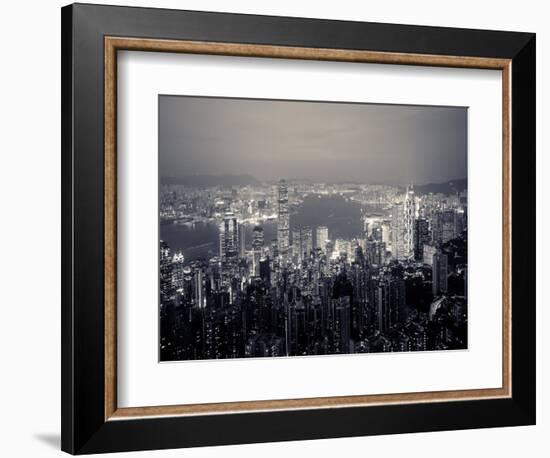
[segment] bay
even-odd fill
[[[291,228],[309,226],[315,231],[316,226],[327,226],[330,239],[342,238],[349,239],[361,236],[363,225],[362,220],[364,215],[381,212],[375,207],[362,207],[359,203],[339,194],[328,195],[312,194],[305,197],[302,202],[291,214],[290,220]],[[215,223],[199,223],[192,225],[160,224],[160,237],[168,244],[172,251],[182,251],[187,261],[203,258],[208,259],[219,254],[219,229]],[[273,220],[262,224],[264,231],[264,239],[266,244],[276,239],[277,221]],[[246,226],[245,236],[247,249],[251,249],[252,231],[254,226],[250,224]]]

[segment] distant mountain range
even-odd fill
[[[251,175],[246,174],[240,175],[193,175],[177,177],[161,177],[161,184],[168,185],[182,185],[197,188],[205,188],[218,186],[227,187],[252,186],[261,185],[260,181]],[[452,194],[464,191],[467,187],[467,179],[458,179],[440,183],[432,183],[421,185],[414,185],[415,194],[422,195],[432,193]],[[290,179],[286,181],[290,183],[296,181],[311,181],[307,180]],[[345,182],[348,184],[353,184],[353,182]]]
[[[176,177],[161,177],[161,184],[170,185],[181,185],[199,188],[204,188],[218,186],[227,187],[238,186],[257,185],[261,183],[251,175],[244,174],[242,175],[195,175]]]
[[[415,185],[414,188],[415,194],[424,195],[424,194],[435,193],[433,194],[439,193],[447,195],[452,194],[459,193],[467,189],[467,179],[466,178],[462,179],[458,179],[440,183],[431,183],[423,185]]]

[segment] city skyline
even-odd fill
[[[367,176],[351,177],[363,170],[347,152],[365,150],[366,146],[353,144],[359,139],[347,130],[336,156],[333,134],[322,136],[314,155],[287,150],[274,166],[270,139],[282,129],[293,134],[283,138],[277,148],[289,148],[288,141],[299,129],[305,138],[327,125],[327,103],[285,102],[294,115],[273,126],[274,115],[281,116],[280,102],[253,101],[254,109],[246,110],[231,99],[215,99],[233,119],[224,118],[228,123],[264,113],[257,121],[262,128],[264,149],[252,145],[258,140],[240,130],[242,152],[226,158],[227,150],[218,146],[202,156],[179,154],[177,158],[188,174],[199,169],[205,176],[189,180],[173,180],[161,173],[174,159],[160,141],[159,234],[159,267],[160,361],[272,357],[468,349],[467,256],[468,193],[467,178],[449,183],[450,166],[440,167],[441,157],[415,156],[414,166],[409,168],[410,145],[419,143],[412,139],[399,151],[400,162],[385,154],[376,160],[388,170],[373,180]],[[400,115],[386,116],[384,137],[397,137],[392,130],[419,130],[417,107],[392,106]],[[461,138],[451,162],[455,174],[466,168],[464,109],[444,108],[460,115],[453,129]],[[208,150],[211,138],[226,138],[231,145],[231,135],[218,124],[219,116],[210,123],[208,134],[186,144],[188,137],[184,132],[182,148],[197,151],[196,141]],[[260,163],[270,181],[257,181],[249,177],[220,180],[215,173],[228,177],[236,170],[242,174],[254,169]],[[334,128],[353,120],[357,105],[338,104]],[[430,123],[430,129],[421,129],[416,137],[433,136],[440,125],[429,111],[419,121]],[[419,169],[428,170],[436,186],[417,186]],[[320,180],[288,179],[309,172],[332,179]],[[406,185],[376,184],[372,181],[395,182],[395,173],[404,173]],[[315,106],[318,125],[305,115]],[[162,122],[171,123],[163,114],[158,135],[167,134]],[[189,98],[177,98],[179,104],[188,104]],[[387,107],[376,116],[388,115]],[[200,99],[208,105],[212,99]]]
[[[448,107],[332,102],[288,101],[160,95],[159,100],[159,131],[160,177],[175,177],[201,175],[235,175],[248,174],[262,181],[276,181],[280,176],[323,182],[345,179],[354,182],[386,183],[398,185],[436,183],[467,177],[467,107]]]
[[[160,361],[228,358],[273,357],[384,352],[446,350],[467,348],[467,304],[466,193],[415,195],[412,185],[403,192],[396,188],[363,185],[360,191],[343,185],[330,187],[305,183],[289,191],[288,183],[282,179],[262,196],[265,187],[210,188],[207,192],[185,186],[163,185],[161,224],[191,226],[213,223],[218,227],[218,245],[209,255],[187,260],[181,251],[172,251],[166,241],[160,240],[160,302],[161,324]],[[309,200],[337,199],[344,202],[351,192],[365,204],[376,197],[378,207],[361,215],[362,232],[356,237],[332,237],[326,225],[296,224],[297,211],[290,211],[289,207],[300,208]],[[174,216],[173,203],[201,195],[203,203],[218,202],[208,219]],[[270,240],[264,235],[264,226],[270,224],[275,214],[275,237]],[[252,209],[246,197],[251,192],[260,198]],[[193,213],[203,213],[199,206]]]

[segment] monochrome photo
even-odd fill
[[[468,112],[467,107],[429,106],[159,95],[159,358],[161,362],[218,359],[459,350],[468,348],[467,259],[467,134]]]

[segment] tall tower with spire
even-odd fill
[[[414,230],[415,210],[416,206],[415,201],[415,197],[413,185],[412,184],[406,188],[406,194],[403,207],[404,227],[404,235],[403,246],[404,250],[403,257],[408,258],[412,258],[414,255]]]
[[[238,246],[238,226],[236,216],[231,212],[225,212],[224,218],[219,227],[219,249],[221,261],[224,263],[237,259],[239,247]]]
[[[416,209],[415,196],[413,186],[407,186],[403,202],[395,204],[392,211],[392,254],[395,259],[411,259],[414,255],[414,225]]]
[[[277,244],[279,255],[283,258],[287,258],[290,245],[290,222],[289,213],[288,188],[285,180],[281,179],[278,185],[278,208],[277,231]]]

